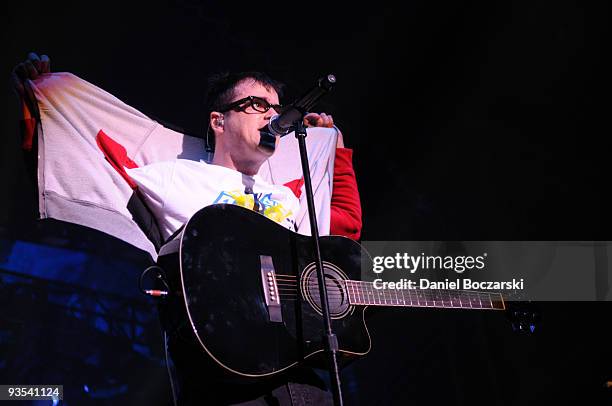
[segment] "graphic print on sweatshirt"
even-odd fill
[[[286,209],[280,202],[273,199],[271,193],[253,193],[250,188],[246,188],[245,191],[236,190],[228,191],[222,191],[212,204],[234,204],[255,211],[276,222],[292,230],[295,230],[295,223],[292,217],[293,213],[290,209]]]

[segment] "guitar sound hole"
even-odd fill
[[[324,267],[326,286],[331,317],[337,319],[344,317],[350,310],[350,304],[346,289],[345,281],[347,278],[339,268],[329,262],[323,262]],[[318,313],[322,314],[322,310],[320,298],[318,281],[315,264],[312,263],[307,266],[302,274],[301,286],[302,294],[305,299]]]

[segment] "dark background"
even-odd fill
[[[310,87],[321,74],[335,73],[339,85],[320,105],[320,110],[332,114],[354,156],[364,215],[362,240],[610,240],[609,155],[609,41],[610,6],[607,2],[547,1],[464,2],[419,0],[392,7],[381,4],[287,3],[208,3],[191,0],[170,0],[158,3],[100,2],[30,2],[10,5],[2,20],[4,52],[0,68],[7,79],[12,67],[26,57],[28,50],[50,55],[53,71],[70,71],[113,94],[148,115],[173,123],[194,135],[203,135],[202,105],[207,75],[222,70],[261,70],[288,84],[286,103]],[[485,404],[514,405],[580,401],[590,404],[610,402],[601,385],[612,378],[612,362],[609,303],[542,303],[542,321],[532,336],[516,335],[502,315],[425,310],[383,311],[372,317],[374,351],[344,372],[347,404]],[[128,247],[88,231],[48,222],[42,225],[31,222],[36,207],[18,147],[17,106],[8,84],[2,94],[2,169],[3,195],[0,219],[3,241],[2,255],[8,256],[17,242],[81,250],[96,258],[111,249],[115,257],[139,263],[138,254]],[[30,372],[12,376],[8,366],[22,362],[14,347],[4,345],[0,370],[14,380],[33,379]],[[158,365],[149,372],[162,396],[168,394]],[[4,342],[22,342],[25,329],[8,331]],[[6,309],[23,311],[23,306],[5,300]],[[96,285],[83,276],[81,286]],[[28,296],[34,289],[31,281],[26,284]],[[108,370],[118,366],[108,357]]]

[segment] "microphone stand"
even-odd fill
[[[336,335],[332,331],[331,320],[323,266],[321,257],[319,235],[316,217],[315,207],[305,139],[307,134],[302,118],[295,121],[294,127],[295,131],[295,135],[298,141],[306,194],[312,239],[315,257],[319,288],[324,324],[324,332],[323,341],[329,360],[329,370],[335,406],[343,406],[341,386],[337,356],[338,348],[338,343]]]

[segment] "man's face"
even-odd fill
[[[269,149],[260,147],[260,136],[259,129],[265,127],[269,122],[270,118],[277,114],[273,108],[264,113],[256,111],[249,103],[245,103],[240,111],[231,110],[224,113],[224,128],[223,141],[231,152],[232,157],[235,161],[242,162],[253,162],[262,161],[272,155],[274,151]],[[274,105],[279,104],[279,98],[277,93],[272,87],[266,88],[263,84],[256,82],[251,78],[247,78],[238,83],[234,89],[234,94],[231,101],[236,101],[249,96],[254,96],[265,100],[270,104]]]

